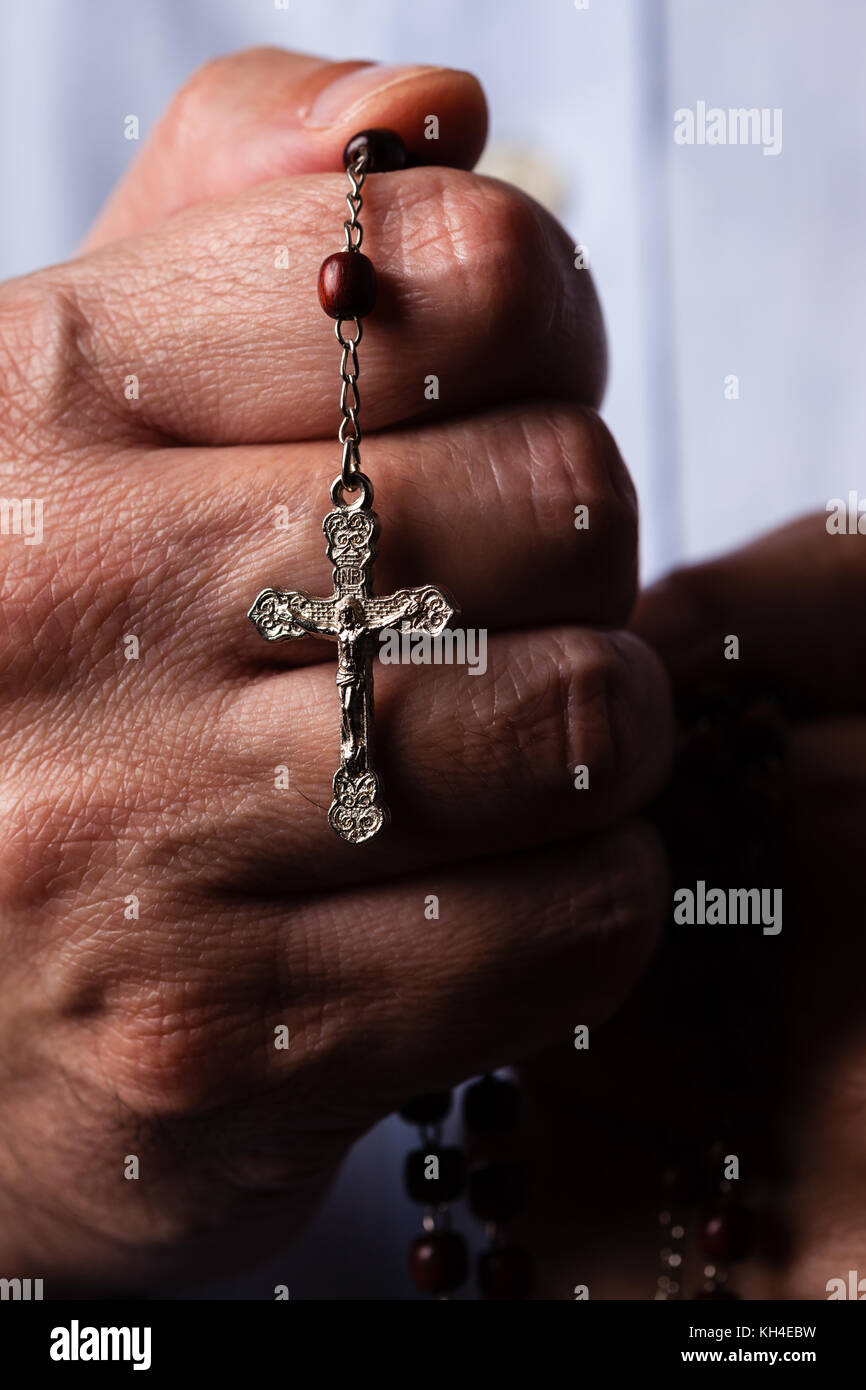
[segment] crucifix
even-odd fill
[[[344,222],[346,249],[327,257],[320,268],[318,288],[321,306],[335,322],[335,335],[342,350],[339,442],[343,448],[341,472],[330,488],[334,509],[323,518],[326,550],[333,571],[333,594],[319,599],[295,590],[264,589],[247,613],[261,635],[269,641],[290,640],[312,635],[337,641],[336,680],[340,703],[340,765],[333,778],[333,800],[327,816],[332,829],[348,843],[359,844],[376,836],[389,819],[373,757],[373,645],[378,634],[392,627],[436,637],[445,627],[457,609],[443,591],[431,585],[401,590],[383,598],[372,593],[372,572],[379,522],[372,509],[373,491],[369,478],[361,471],[359,449],[361,443],[358,348],[362,336],[363,320],[376,303],[376,274],[372,263],[360,250],[363,231],[360,223],[361,191],[368,173],[403,168],[407,157],[400,137],[392,131],[367,130],[350,139],[342,155],[351,191],[345,196],[350,215]],[[346,336],[344,324],[354,323],[354,337]],[[358,491],[357,499],[348,503],[345,494]]]
[[[433,585],[403,589],[385,597],[370,593],[379,519],[368,507],[370,493],[366,486],[359,502],[329,512],[323,520],[327,556],[333,568],[333,594],[319,599],[298,591],[265,589],[258,595],[248,615],[261,635],[269,641],[290,640],[312,635],[337,641],[336,681],[340,702],[340,766],[333,778],[333,801],[328,812],[329,825],[345,840],[355,845],[373,838],[389,820],[373,758],[373,643],[380,632],[391,627],[435,636],[445,628],[456,609],[443,591]]]

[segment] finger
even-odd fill
[[[363,62],[335,62],[263,46],[206,63],[178,92],[129,171],[107,203],[85,243],[85,251],[144,229],[185,207],[291,174],[334,171],[342,168],[341,155],[347,141],[360,130],[385,126],[400,134],[413,161],[472,168],[484,145],[487,122],[486,102],[478,81],[467,72],[431,66],[385,67]],[[436,115],[436,140],[427,139],[430,114]]]
[[[94,414],[106,419],[103,428],[140,442],[143,433],[186,443],[242,443],[333,437],[338,422],[339,350],[315,292],[322,256],[335,247],[346,181],[338,176],[302,176],[189,210],[140,237],[113,245],[84,259],[4,287],[9,315],[51,337],[54,369],[26,383],[35,407],[73,431],[86,399],[88,438],[95,433]],[[463,171],[428,167],[372,179],[364,213],[365,240],[379,272],[379,300],[366,325],[360,360],[361,421],[366,430],[427,414],[441,417],[520,395],[598,404],[604,377],[603,326],[588,272],[574,270],[571,241],[549,215],[516,189]]]
[[[866,578],[866,554],[861,536],[828,533],[826,515],[815,513],[786,526],[729,556],[676,571],[640,597],[633,628],[661,653],[677,684],[687,688],[724,680],[750,685],[771,682],[802,697],[839,708],[861,708],[866,700],[866,634],[861,611]],[[732,635],[739,639],[739,660],[725,660],[725,640]]]
[[[626,623],[635,599],[637,563],[637,503],[632,483],[613,437],[595,410],[570,405],[529,403],[418,430],[395,431],[366,441],[366,461],[378,489],[375,505],[381,521],[375,572],[377,592],[385,594],[409,585],[441,582],[459,603],[461,628],[514,629],[562,622],[617,626]],[[210,550],[196,576],[209,582],[206,610],[227,656],[282,666],[320,659],[315,640],[251,646],[234,622],[237,606],[269,586],[325,593],[330,589],[318,512],[323,480],[335,466],[332,444],[307,445],[276,451],[272,449],[212,451],[202,461],[201,476],[209,475],[214,503],[198,514],[214,538],[224,533],[230,507],[250,518],[241,541]],[[180,518],[198,488],[183,463],[183,475],[165,486],[167,514]],[[305,503],[292,508],[286,531],[274,533],[272,501],[287,499],[287,472]]]
[[[198,829],[186,866],[214,891],[304,891],[337,882],[360,881],[439,862],[501,853],[603,827],[629,813],[654,795],[668,770],[672,723],[666,683],[658,658],[633,636],[574,628],[498,635],[487,642],[486,666],[376,665],[377,762],[394,819],[389,832],[359,852],[333,835],[326,818],[338,756],[338,704],[332,665],[318,665],[241,682],[204,702],[199,715],[208,730],[208,763],[180,818],[192,816]]]
[[[663,853],[652,830],[636,821],[590,840],[441,870],[412,884],[395,883],[328,900],[324,907],[331,929],[322,947],[328,953],[341,951],[351,984],[341,1000],[363,1032],[364,1046],[349,1063],[379,1111],[385,1114],[418,1092],[444,1089],[470,1076],[534,1054],[558,1041],[573,1040],[576,1024],[597,1025],[618,1008],[644,970],[655,948],[667,893]],[[438,919],[424,920],[424,905],[431,892],[437,896]]]
[[[55,500],[39,554],[46,562],[34,567],[29,546],[8,550],[4,564],[6,596],[0,614],[0,637],[8,677],[4,700],[42,678],[54,689],[75,690],[86,676],[115,683],[117,650],[127,633],[138,633],[145,646],[135,679],[143,686],[166,662],[194,688],[257,678],[263,670],[334,660],[332,644],[313,639],[265,643],[245,616],[257,594],[270,586],[327,595],[333,586],[322,530],[329,478],[337,466],[334,445],[318,444],[124,452],[108,445],[60,475],[54,457],[41,457],[30,465],[30,488]],[[434,582],[451,591],[461,610],[456,625],[475,642],[477,630],[511,630],[559,623],[620,626],[631,611],[635,591],[637,526],[635,493],[613,438],[594,410],[562,404],[532,403],[419,430],[396,431],[369,440],[367,458],[380,490],[381,533],[374,573],[374,591],[383,594]],[[111,517],[111,542],[106,543],[105,516]]]
[[[116,1098],[140,1116],[226,1109],[232,1096],[259,1108],[261,1149],[275,1129],[285,1137],[285,1110],[263,1086],[263,1063],[270,1066],[267,1080],[296,1094],[328,1095],[332,1128],[366,1125],[419,1091],[437,1089],[572,1036],[577,1023],[595,1024],[617,1008],[653,953],[666,895],[663,855],[650,829],[636,822],[587,841],[445,868],[422,880],[397,880],[293,901],[268,896],[263,885],[254,901],[206,900],[188,883],[189,914],[173,926],[170,970],[165,964],[164,927],[142,914],[140,930],[88,954],[87,991],[101,1000],[85,1045],[71,1038],[67,1066],[80,1076],[108,1056]],[[291,1045],[285,1052],[238,1043],[239,1036],[272,1037],[274,1025],[289,1026]],[[99,913],[81,921],[81,936],[100,940]],[[253,1160],[248,1113],[246,1142],[227,1147]],[[438,919],[424,919],[425,901],[432,892],[438,900]],[[129,988],[146,973],[149,1007],[141,1009],[141,990]],[[274,1177],[280,1156],[274,1153],[266,1169]]]

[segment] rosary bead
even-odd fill
[[[404,1171],[405,1187],[410,1198],[425,1205],[433,1206],[454,1201],[461,1194],[465,1179],[465,1160],[462,1150],[456,1147],[426,1148],[413,1149],[407,1156]],[[438,1161],[438,1177],[426,1176],[431,1167],[430,1160],[435,1157]]]
[[[528,1184],[526,1172],[522,1165],[514,1161],[498,1160],[477,1166],[471,1171],[469,1179],[469,1203],[474,1215],[481,1221],[507,1221],[519,1213],[525,1206],[528,1194]]]
[[[512,1082],[489,1075],[467,1088],[463,1100],[463,1118],[466,1129],[478,1135],[496,1134],[515,1129],[518,1125],[520,1106],[520,1088]]]
[[[508,1245],[482,1252],[478,1261],[478,1281],[483,1298],[490,1300],[524,1300],[530,1297],[532,1282],[532,1270],[531,1259],[527,1251],[520,1247]]]
[[[349,140],[343,151],[343,163],[346,168],[356,160],[362,149],[367,148],[369,152],[367,172],[389,172],[405,168],[407,163],[407,153],[401,137],[395,131],[383,128],[360,131]]]
[[[416,1125],[430,1125],[439,1123],[449,1114],[452,1103],[452,1095],[449,1090],[412,1097],[399,1111],[401,1118],[408,1123]]]
[[[451,1292],[465,1282],[468,1271],[468,1255],[465,1241],[458,1233],[451,1231],[437,1231],[415,1237],[410,1248],[409,1269],[411,1280],[420,1291],[432,1294],[443,1294]]]
[[[363,253],[353,250],[334,253],[323,262],[319,272],[318,289],[319,301],[326,314],[335,319],[363,318],[371,312],[376,300],[376,276],[373,264]]]
[[[725,1203],[709,1214],[705,1220],[701,1232],[701,1246],[705,1254],[713,1260],[728,1262],[743,1259],[749,1254],[751,1245],[752,1223],[750,1214],[746,1208],[730,1203]]]

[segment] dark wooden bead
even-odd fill
[[[328,315],[335,319],[363,318],[371,312],[376,300],[376,275],[372,262],[361,252],[353,250],[334,253],[323,262],[319,273],[318,290],[320,305]]]
[[[399,1111],[400,1116],[408,1123],[416,1125],[431,1125],[441,1122],[450,1112],[452,1104],[452,1095],[449,1090],[412,1097]]]
[[[449,1293],[464,1283],[468,1272],[468,1254],[465,1242],[458,1233],[451,1231],[439,1231],[417,1236],[410,1246],[409,1265],[410,1277],[417,1288],[423,1292],[434,1294]]]
[[[355,161],[362,149],[367,148],[369,152],[367,172],[379,173],[400,170],[407,166],[407,154],[403,141],[397,132],[384,128],[375,128],[359,132],[348,141],[343,152],[343,163],[346,168]]]
[[[502,1133],[516,1128],[519,1120],[520,1104],[520,1090],[515,1084],[489,1074],[468,1087],[463,1098],[463,1119],[466,1129],[478,1135],[486,1135]]]
[[[750,1253],[753,1223],[750,1212],[745,1208],[732,1202],[721,1205],[707,1215],[701,1231],[700,1242],[704,1253],[713,1260],[728,1262],[743,1259]]]
[[[506,1221],[518,1214],[525,1206],[528,1194],[528,1182],[525,1168],[519,1163],[507,1160],[496,1160],[477,1166],[471,1171],[469,1179],[469,1202],[474,1215],[481,1221]]]
[[[404,1180],[407,1193],[415,1201],[431,1206],[454,1201],[462,1192],[465,1180],[465,1160],[462,1150],[456,1147],[426,1148],[412,1150],[407,1156],[404,1169]],[[426,1175],[432,1166],[428,1161],[434,1157],[438,1159],[438,1179]]]
[[[524,1300],[529,1298],[532,1288],[532,1266],[530,1254],[521,1247],[508,1245],[482,1252],[478,1261],[478,1278],[482,1297],[489,1300]]]

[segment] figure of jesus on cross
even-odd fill
[[[336,679],[340,701],[340,766],[333,779],[334,799],[328,814],[330,826],[345,840],[356,845],[374,837],[388,821],[388,810],[382,798],[381,783],[373,762],[373,682],[372,667],[374,639],[385,629],[394,628],[434,635],[441,633],[457,609],[443,591],[433,585],[401,590],[384,598],[371,594],[371,576],[378,532],[378,517],[366,507],[343,507],[327,514],[323,523],[328,558],[333,567],[333,594],[326,598],[311,597],[301,592],[265,589],[257,597],[248,614],[260,634],[268,640],[293,640],[309,634],[336,640],[338,657]]]

